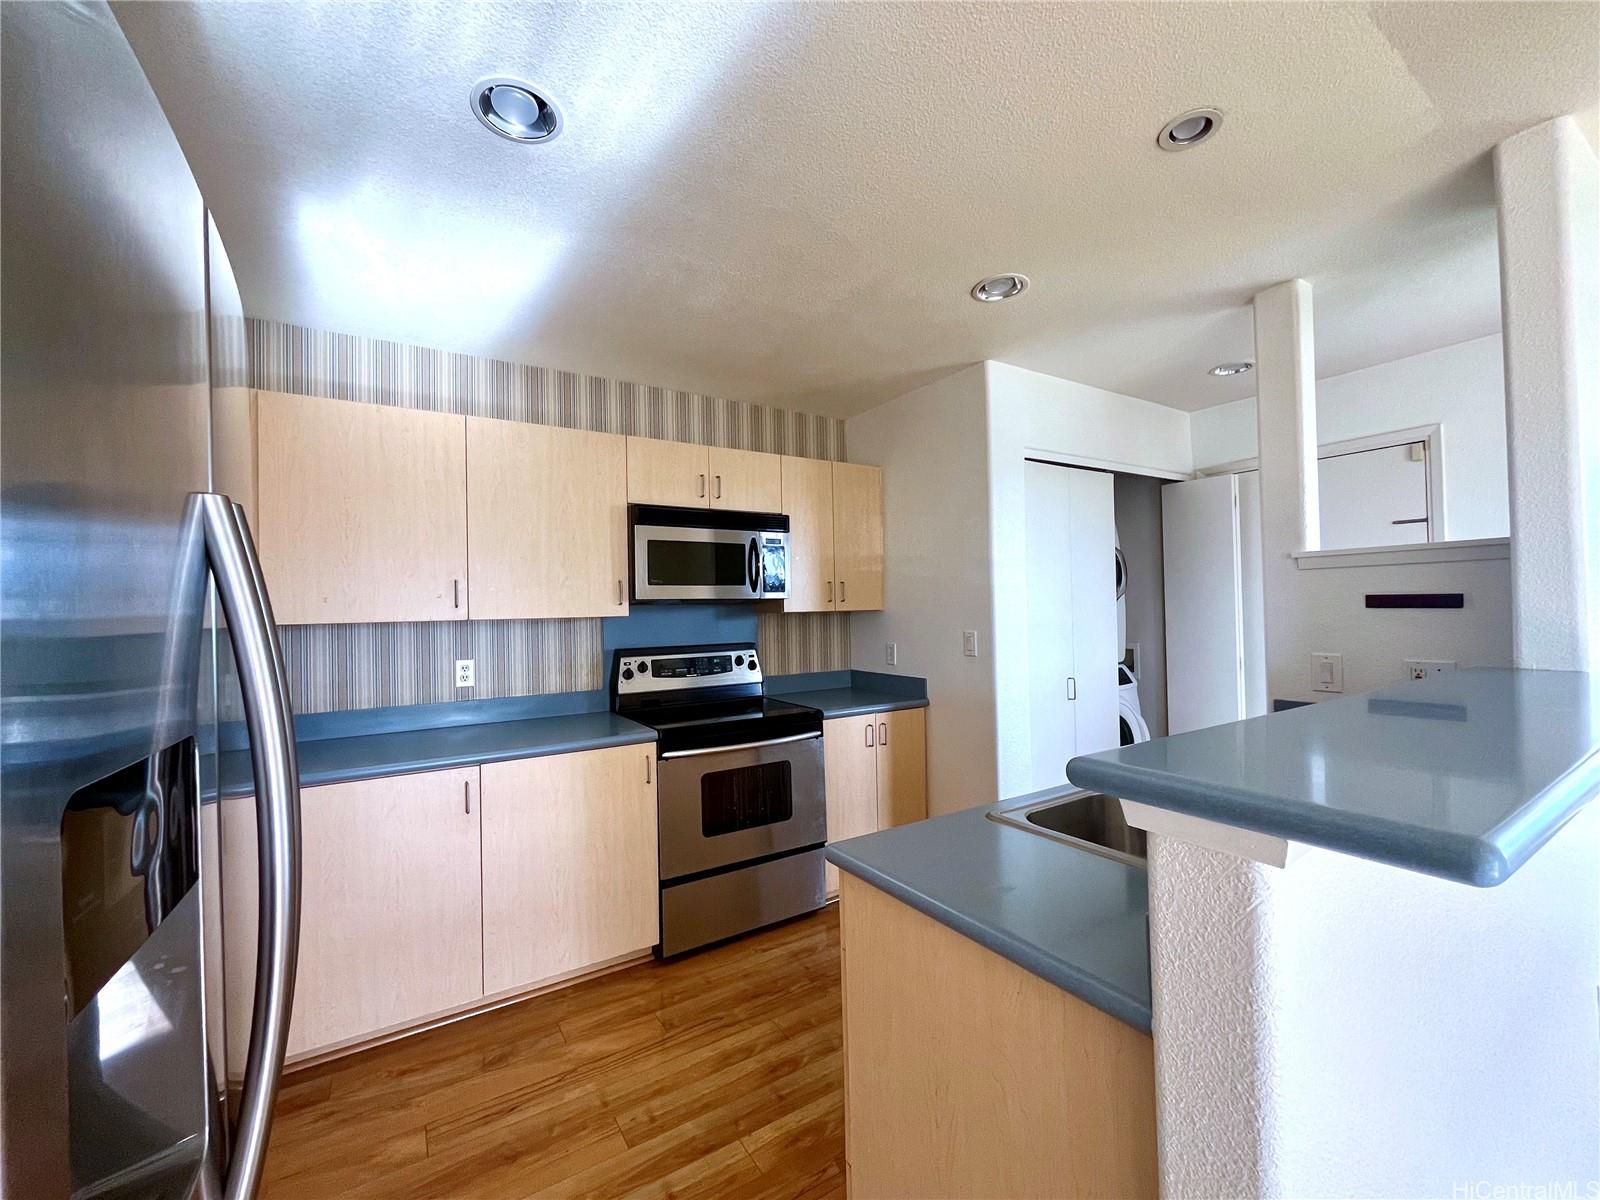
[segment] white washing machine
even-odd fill
[[[1127,667],[1119,664],[1117,668],[1119,688],[1119,721],[1121,745],[1128,745],[1150,740],[1151,736],[1148,726],[1142,715],[1137,687],[1138,680]]]

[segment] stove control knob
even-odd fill
[[[743,656],[735,656],[734,661],[734,665],[737,667],[745,665]]]
[[[634,672],[629,668],[625,667],[621,673],[621,677],[625,682],[634,678]]]
[[[637,669],[640,674],[648,674],[650,670],[650,665],[648,660],[641,660],[637,665]]]
[[[753,671],[759,668],[755,657],[751,656],[747,662],[748,669]]]

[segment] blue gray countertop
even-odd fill
[[[827,857],[833,864],[1124,1022],[1147,1032],[1151,1027],[1146,871],[985,818],[988,809],[979,808],[929,819],[828,846]]]
[[[608,693],[600,691],[300,715],[295,719],[301,784],[307,787],[392,775],[655,741],[655,731],[610,713]],[[769,692],[795,702],[814,705],[828,717],[926,705],[925,680],[838,671],[770,679]],[[225,797],[253,792],[253,773],[242,729],[236,726],[226,729],[220,764],[221,792]]]
[[[1509,877],[1600,789],[1600,676],[1577,672],[1475,668],[1070,760],[1066,773],[1074,784],[1150,805],[1478,886],[1494,886]]]

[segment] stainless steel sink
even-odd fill
[[[1128,825],[1124,819],[1120,802],[1115,797],[1084,791],[1079,791],[989,812],[990,819],[1132,865],[1146,866],[1146,832]]]

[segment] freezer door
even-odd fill
[[[186,161],[114,17],[101,3],[0,5],[0,102],[6,122],[0,149],[0,314],[4,415],[0,460],[0,915],[5,931],[0,967],[0,1118],[4,1152],[0,1193],[60,1198],[78,1187],[161,1195],[178,1186],[204,1142],[204,1046],[199,1026],[199,922],[170,855],[157,868],[161,920],[88,1003],[75,983],[76,1016],[66,1010],[68,926],[67,898],[94,895],[68,887],[76,851],[63,844],[69,801],[102,781],[195,739],[206,556],[187,497],[208,487],[208,403],[203,206]],[[92,1077],[111,1087],[93,1145],[75,1146],[69,1134]],[[115,881],[131,890],[142,918],[149,875],[124,858]],[[144,836],[165,840],[176,830],[145,817]],[[161,1069],[128,1070],[148,1052],[163,1060]],[[145,1087],[170,1070],[159,1101]],[[167,1156],[157,1164],[147,1150],[164,1137]],[[147,1166],[153,1186],[140,1191],[134,1176]]]

